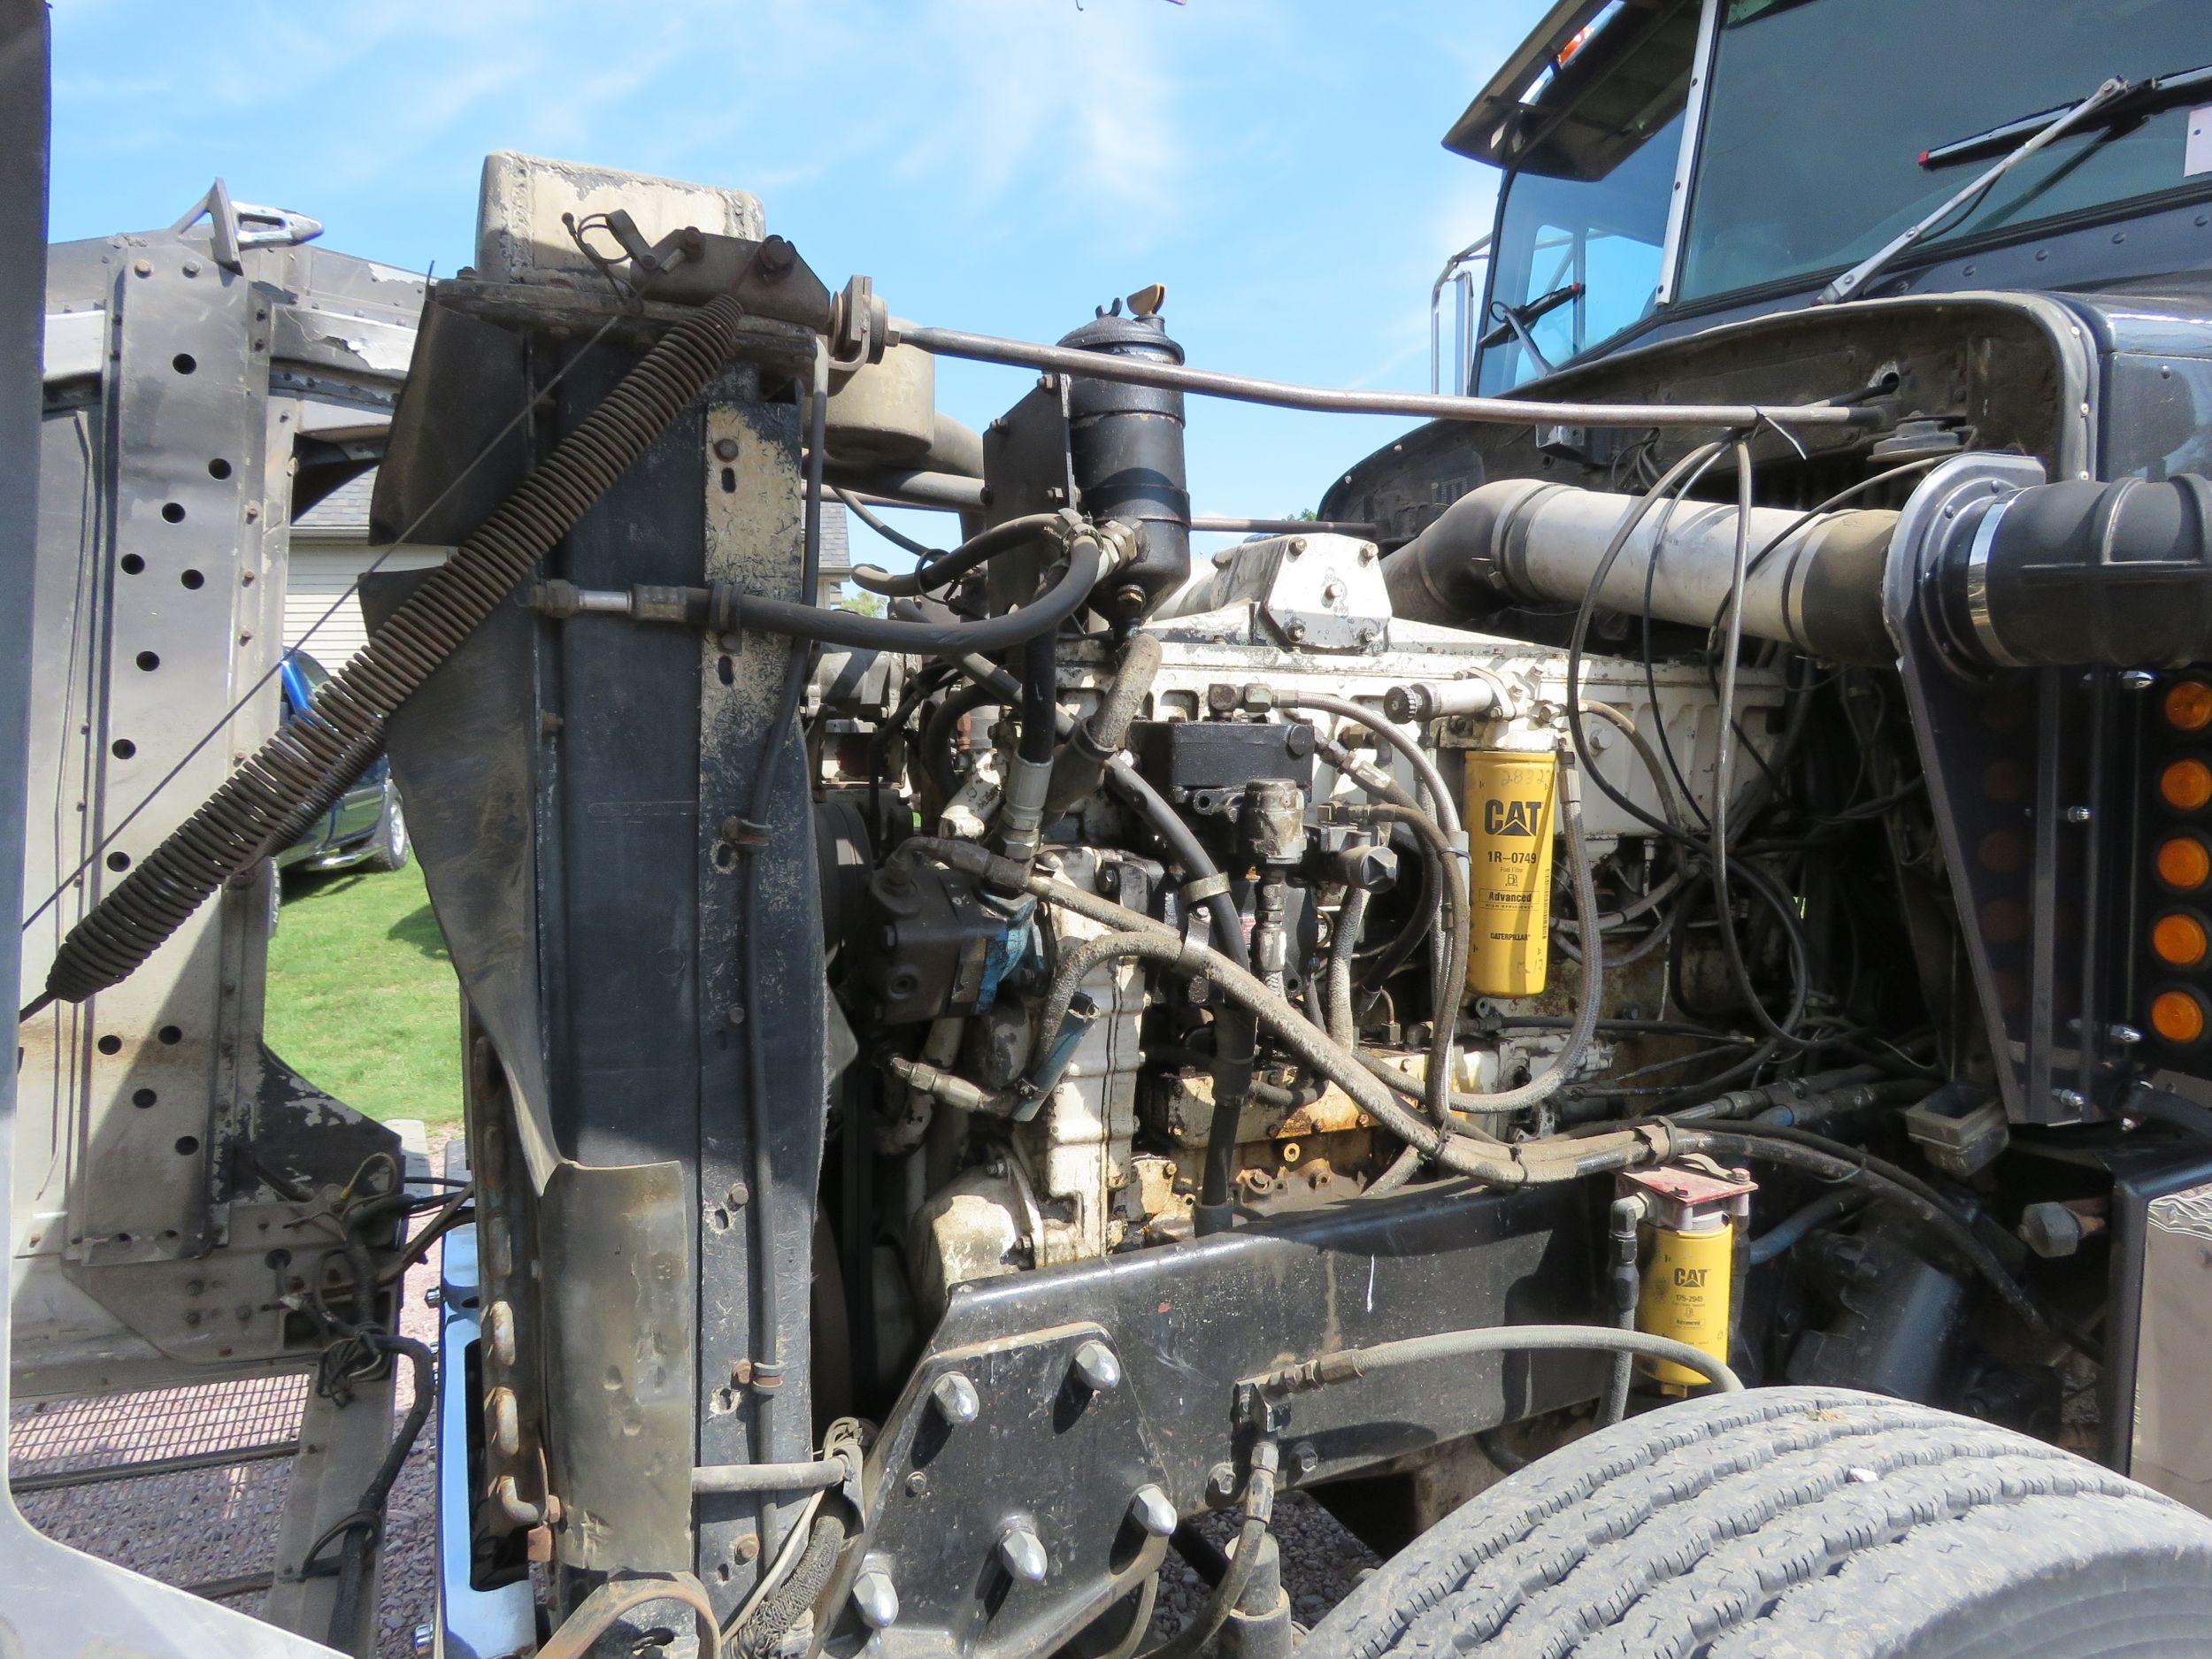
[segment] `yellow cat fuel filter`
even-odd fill
[[[1652,1170],[1627,1172],[1619,1177],[1619,1191],[1643,1196],[1646,1215],[1640,1231],[1642,1266],[1635,1324],[1639,1331],[1686,1342],[1726,1364],[1729,1359],[1738,1224],[1747,1221],[1754,1184],[1737,1171],[1718,1175],[1682,1165],[1665,1165]],[[1687,1368],[1663,1360],[1639,1358],[1638,1370],[1664,1394],[1683,1395],[1706,1380]]]
[[[1555,751],[1472,750],[1464,757],[1465,819],[1470,854],[1471,941],[1466,986],[1471,995],[1513,998],[1536,995],[1546,990],[1557,758]]]

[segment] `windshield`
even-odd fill
[[[1543,360],[1555,366],[1644,318],[1655,305],[1694,35],[1695,7],[1686,4],[1632,15],[1609,8],[1579,41],[1568,67],[1524,95],[1522,111],[1531,127],[1526,147],[1537,164],[1509,173],[1502,184],[1487,304],[1474,324],[1478,338],[1506,327],[1507,338],[1480,351],[1476,389],[1494,396],[1545,372],[1505,323],[1505,315],[1578,283],[1583,292],[1524,323]]]
[[[1946,165],[1923,168],[1921,153],[2086,96],[2109,75],[2136,81],[2212,64],[2212,4],[2206,0],[2110,0],[2083,5],[2043,0],[1724,0],[1685,242],[1681,298],[1697,298],[1848,265],[1873,252],[1997,160],[2002,146]],[[2187,172],[2188,107],[2154,111],[2136,122],[2065,135],[2017,168],[1931,242],[1988,232],[2193,184],[2212,186],[2212,171]]]

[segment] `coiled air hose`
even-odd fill
[[[364,649],[317,692],[309,709],[285,725],[69,932],[56,956],[41,998],[22,1012],[25,1019],[51,1001],[80,1002],[133,973],[215,890],[274,848],[286,844],[365,772],[382,748],[384,724],[623,473],[735,353],[743,308],[723,294],[672,327],[600,403],[372,636]]]

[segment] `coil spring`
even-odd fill
[[[211,893],[271,850],[290,843],[368,769],[381,750],[387,719],[468,636],[735,354],[742,309],[733,297],[718,295],[670,329],[601,403],[370,638],[364,649],[317,692],[309,709],[284,726],[70,931],[56,956],[44,987],[50,998],[76,1002],[127,978],[178,929]]]

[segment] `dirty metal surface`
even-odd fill
[[[699,979],[698,1119],[698,1458],[701,1463],[805,1460],[812,1450],[807,1299],[792,1289],[808,1284],[827,1094],[825,977],[814,829],[803,753],[795,726],[776,725],[797,641],[758,634],[703,637],[697,642]],[[707,402],[697,472],[705,578],[790,601],[803,598],[804,496],[797,405],[764,401],[760,373],[741,367]],[[798,1506],[791,1501],[731,1494],[701,1499],[696,1519],[696,1574],[726,1617],[780,1546]],[[763,1294],[768,1275],[782,1293]]]
[[[992,1653],[1049,1632],[1056,1641],[1103,1609],[1123,1582],[1106,1530],[1145,1474],[1185,1517],[1220,1502],[1209,1481],[1234,1450],[1231,1410],[1239,1382],[1314,1355],[1441,1331],[1592,1317],[1594,1286],[1584,1197],[1563,1187],[1493,1194],[1456,1184],[1442,1189],[1335,1205],[1256,1228],[1083,1264],[981,1281],[958,1290],[872,1453],[870,1555],[897,1566],[902,1610],[892,1645],[918,1654],[968,1640]],[[1283,1433],[1285,1479],[1294,1485],[1348,1475],[1506,1421],[1595,1396],[1602,1364],[1578,1355],[1509,1355],[1378,1374],[1292,1402]],[[999,1530],[1022,1502],[1034,1504],[1051,1570],[1042,1586],[994,1590]],[[1123,1373],[1106,1411],[1073,1411],[1068,1370],[1079,1328],[1110,1345]],[[929,1391],[949,1369],[976,1381],[979,1411],[967,1425],[946,1424]],[[841,1597],[861,1568],[849,1560],[837,1587]],[[1059,1493],[1084,1495],[1064,1515]]]
[[[887,1574],[900,1596],[900,1617],[876,1642],[885,1659],[958,1652],[987,1659],[1051,1652],[1156,1569],[1167,1540],[1146,1531],[1131,1509],[1139,1489],[1164,1483],[1169,1454],[1136,1392],[1124,1384],[1094,1387],[1078,1373],[1075,1356],[1087,1343],[1113,1348],[1102,1326],[1079,1321],[1017,1336],[937,1350],[915,1379],[924,1395],[957,1378],[974,1389],[976,1416],[964,1424],[936,1409],[902,1415],[871,1451],[869,1538],[862,1569]],[[1013,1573],[999,1541],[1010,1532],[1025,1532],[1042,1548],[1043,1579],[1028,1583]]]

